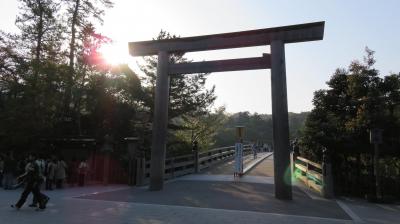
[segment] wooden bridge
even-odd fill
[[[248,144],[244,148],[244,175],[240,177],[233,177],[234,165],[234,146],[218,148],[202,152],[167,158],[165,166],[165,185],[163,191],[148,191],[150,161],[142,161],[141,174],[136,174],[138,186],[123,190],[85,196],[81,198],[87,199],[152,204],[190,208],[219,209],[241,212],[241,211],[284,215],[293,221],[302,219],[307,220],[302,223],[352,223],[352,218],[340,206],[335,200],[325,199],[323,195],[324,176],[322,170],[323,166],[300,157],[293,161],[292,166],[297,179],[289,180],[293,185],[293,200],[279,200],[274,195],[274,157],[273,152],[258,152],[257,158],[253,158],[251,148]],[[292,172],[289,167],[287,172]]]
[[[196,151],[190,154],[166,158],[165,171],[164,179],[168,180],[190,174],[205,175],[233,175],[234,166],[235,146],[224,147],[216,148],[201,152]],[[332,197],[333,192],[326,192],[327,183],[331,185],[327,179],[327,173],[322,164],[314,162],[302,157],[292,158],[291,164],[292,170],[289,172],[293,173],[294,181],[299,181],[309,188],[313,190],[317,193],[328,198]],[[274,175],[273,152],[263,152],[259,153],[257,158],[253,159],[251,145],[244,145],[244,174],[248,176],[268,177],[270,180]],[[150,168],[151,162],[143,159],[138,159],[135,171],[135,184],[138,186],[148,185],[150,178]],[[332,189],[328,187],[329,191]],[[272,158],[266,159],[268,157]]]

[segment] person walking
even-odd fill
[[[47,163],[46,170],[46,185],[45,189],[48,190],[53,190],[53,184],[55,179],[55,175],[56,163],[57,162],[55,158],[51,159],[49,159]]]
[[[42,177],[40,175],[39,171],[39,167],[35,161],[35,157],[32,154],[28,156],[28,162],[26,170],[27,170],[24,174],[18,177],[17,180],[20,181],[25,182],[25,186],[24,190],[21,195],[20,198],[16,204],[11,205],[11,207],[18,209],[20,209],[26,201],[26,200],[30,193],[33,193],[34,198],[38,201],[40,210],[44,210],[46,207],[46,205],[50,198],[42,193],[40,191],[39,185],[41,181]]]
[[[257,144],[254,142],[252,145],[253,159],[256,159],[257,157]]]
[[[56,188],[60,189],[63,188],[63,183],[66,177],[66,172],[67,166],[63,158],[64,157],[60,157],[58,161],[57,162],[55,172]]]
[[[85,159],[82,159],[79,165],[78,170],[78,174],[79,178],[78,183],[79,186],[84,186],[84,183],[85,179],[88,169],[88,165]]]
[[[45,182],[46,177],[45,176],[45,165],[46,167],[45,161],[41,155],[35,160],[35,162],[38,168],[39,176],[40,178],[38,179],[37,186],[40,190],[44,181]],[[38,202],[39,204],[38,198],[34,195],[32,202],[29,206],[30,207],[38,207]]]

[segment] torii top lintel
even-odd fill
[[[200,36],[179,38],[162,40],[158,40],[134,42],[129,42],[129,51],[132,56],[145,56],[158,54],[159,51],[163,51],[171,53],[178,52],[187,52],[213,50],[233,48],[248,47],[268,45],[274,40],[281,40],[285,43],[290,43],[310,41],[323,40],[325,21],[312,23],[300,24],[288,26],[277,27],[262,29],[228,33]]]

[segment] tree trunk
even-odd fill
[[[358,154],[356,154],[356,183],[353,188],[354,191],[357,196],[361,196],[363,193],[364,188],[362,184],[361,175],[361,156],[358,152]],[[361,192],[360,190],[361,187]]]
[[[37,67],[40,62],[40,57],[42,49],[43,28],[43,15],[44,11],[43,8],[42,3],[40,0],[38,1],[39,7],[38,5],[39,11],[39,21],[38,26],[36,43],[35,56],[35,60],[34,60],[36,64],[34,68],[34,72],[33,89],[35,89],[37,83],[38,75],[38,69]]]
[[[80,0],[76,0],[76,4],[75,5],[73,14],[72,18],[71,31],[71,40],[70,45],[69,62],[69,66],[72,71],[74,68],[75,47],[76,31],[77,20],[80,4]]]
[[[379,162],[379,148],[378,144],[374,144],[374,168],[375,182],[376,192],[376,196],[378,200],[382,198],[381,185],[380,171]]]
[[[78,20],[78,16],[80,4],[80,0],[76,0],[74,9],[72,17],[71,28],[71,39],[70,43],[69,62],[69,74],[66,87],[64,105],[64,113],[67,117],[70,111],[70,104],[72,100],[72,88],[73,84],[74,68],[75,48],[76,36],[76,28]]]

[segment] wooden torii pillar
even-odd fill
[[[286,78],[284,44],[291,43],[322,40],[324,32],[324,22],[311,23],[263,29],[229,33],[201,36],[160,40],[133,42],[129,42],[129,51],[132,56],[143,56],[158,55],[157,75],[156,86],[151,155],[150,180],[150,190],[159,190],[163,189],[165,166],[166,142],[168,117],[169,85],[169,74],[183,74],[262,69],[271,69],[272,109],[273,129],[275,198],[292,200],[292,191],[290,165],[289,135]],[[172,64],[169,60],[169,55],[175,53],[213,50],[246,47],[261,46],[270,44],[271,54],[265,54],[261,57],[212,61]]]

